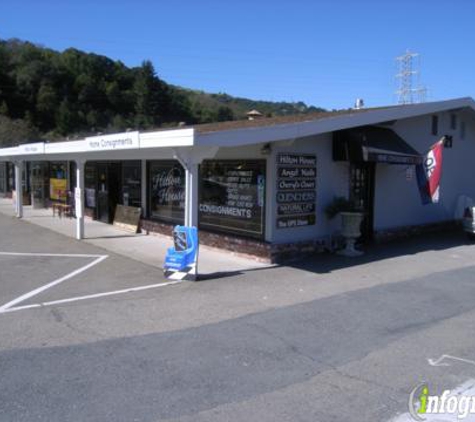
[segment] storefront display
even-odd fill
[[[178,224],[183,224],[184,219],[185,199],[185,171],[178,161],[151,161],[148,166],[149,200],[149,216],[150,218]]]
[[[49,198],[54,201],[67,202],[68,196],[68,179],[67,181],[68,174],[67,170],[68,166],[67,162],[51,162],[49,165]]]
[[[122,205],[127,206],[137,207],[141,207],[141,161],[126,161],[122,163]]]
[[[0,163],[0,197],[2,197],[6,194],[7,186],[7,171],[6,164],[8,163]]]
[[[95,209],[96,205],[96,189],[97,185],[96,176],[96,167],[94,163],[86,163],[85,168],[85,207],[91,209]]]
[[[199,214],[200,228],[230,232],[260,238],[264,237],[265,213],[265,182],[266,164],[265,160],[225,160],[219,161],[209,160],[203,162],[200,169],[200,185]]]

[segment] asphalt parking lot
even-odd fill
[[[439,388],[454,388],[475,380],[475,301],[475,269],[473,262],[475,247],[457,234],[439,235],[368,251],[365,257],[350,261],[334,256],[322,256],[292,265],[226,274],[198,282],[167,285],[160,269],[54,233],[32,224],[0,215],[0,421],[217,421],[386,421],[406,411],[410,390],[424,380]],[[429,359],[436,362],[444,355],[456,357],[443,365],[431,365]]]
[[[20,236],[3,225],[0,255],[1,276],[0,297],[0,312],[12,312],[50,303],[69,302],[110,296],[135,290],[154,288],[168,283],[159,268],[154,267],[75,241],[27,223],[22,224],[11,219],[17,229],[26,230],[25,234]]]

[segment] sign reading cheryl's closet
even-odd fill
[[[289,228],[312,225],[315,225],[316,179],[316,165],[317,159],[315,155],[303,154],[292,154],[282,153],[277,155],[277,228]]]
[[[200,174],[200,188],[199,215],[200,227],[213,230],[227,231],[260,238],[264,236],[265,206],[265,180],[266,164],[265,160],[209,160],[202,163]]]

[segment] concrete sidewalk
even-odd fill
[[[83,241],[110,251],[156,267],[162,268],[167,248],[173,245],[172,237],[160,235],[133,234],[111,225],[88,219],[85,219],[85,237]],[[204,276],[214,274],[248,271],[272,266],[254,260],[234,255],[230,252],[222,252],[216,249],[205,246],[200,246],[199,263],[199,274]],[[51,209],[34,209],[30,206],[24,206],[24,221],[46,228],[69,237],[75,238],[76,220],[72,218],[53,216]],[[15,219],[14,205],[11,199],[0,198],[0,213],[10,216]]]

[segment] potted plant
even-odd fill
[[[337,215],[341,215],[342,234],[345,239],[345,248],[339,251],[338,254],[350,257],[361,256],[364,253],[354,248],[356,239],[360,237],[361,233],[360,227],[364,217],[361,207],[356,202],[343,197],[335,197],[327,206],[325,209],[326,214],[329,219],[333,219]]]

